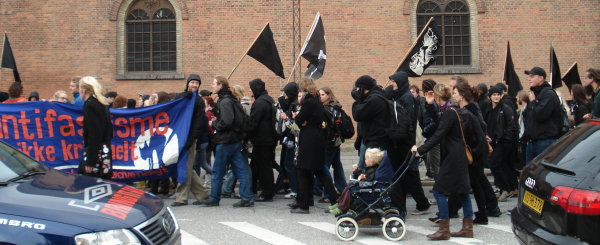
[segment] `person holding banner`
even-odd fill
[[[78,86],[81,97],[84,102],[83,109],[84,114],[83,125],[83,137],[84,145],[83,158],[79,167],[79,174],[107,179],[111,179],[112,175],[112,162],[111,141],[113,137],[113,126],[110,120],[110,114],[105,97],[101,93],[102,89],[101,84],[93,77],[87,76],[80,79]]]
[[[22,97],[21,98],[23,91],[23,87],[21,83],[22,82],[14,82],[10,85],[8,93],[9,95],[9,99],[6,100],[2,103],[12,103],[23,102],[27,102],[27,99]]]
[[[186,164],[185,173],[178,173],[178,185],[176,191],[176,201],[170,206],[183,206],[188,204],[189,191],[193,193],[197,200],[192,205],[200,205],[204,199],[208,196],[207,192],[203,186],[200,178],[193,169],[194,165],[197,160],[196,155],[199,154],[201,159],[207,159],[202,153],[202,151],[206,152],[206,148],[208,144],[208,121],[205,112],[205,105],[202,99],[199,97],[195,101],[190,128],[187,140],[182,150],[188,150],[188,156]],[[178,98],[185,97],[199,96],[193,93],[197,93],[201,82],[200,76],[196,74],[190,74],[187,80],[184,92],[178,95]]]

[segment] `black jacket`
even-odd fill
[[[586,114],[591,113],[591,104],[588,100],[584,102],[574,101],[572,109],[572,113],[574,120],[575,126],[576,126],[585,121],[582,117]]]
[[[479,99],[478,99],[477,103],[481,111],[482,115],[487,115],[487,113],[491,108],[491,102],[487,95],[480,95]]]
[[[423,137],[427,139],[431,137],[432,137],[436,130],[439,123],[439,114],[438,116],[439,107],[436,102],[429,104],[428,105],[426,101],[423,105],[422,110],[422,125],[421,123]]]
[[[110,113],[107,106],[100,103],[97,98],[90,96],[85,102],[83,108],[84,115],[83,124],[83,130],[84,150],[86,151],[87,161],[82,163],[85,165],[94,167],[96,163],[98,163],[98,152],[103,144],[107,144],[110,148],[110,144],[113,137],[113,126],[110,120]]]
[[[527,106],[524,112],[525,132],[527,139],[533,141],[559,138],[562,125],[562,111],[559,99],[555,92],[547,82],[545,82],[540,86],[531,88],[536,97],[536,101],[531,101]]]
[[[215,144],[229,144],[238,142],[243,139],[243,135],[237,132],[234,132],[233,128],[235,119],[234,114],[234,103],[241,103],[236,99],[234,98],[231,92],[228,88],[224,88],[218,91],[218,100],[213,110],[216,118],[212,125],[213,128],[216,132],[214,136],[214,140]]]
[[[515,142],[516,138],[515,137],[517,128],[514,117],[513,110],[507,105],[502,101],[494,108],[490,108],[490,109],[485,116],[485,118],[487,125],[487,134],[492,140],[492,144],[494,145],[498,143],[510,143]]]
[[[313,170],[322,170],[324,165],[326,150],[326,134],[323,127],[325,119],[325,110],[318,97],[308,94],[303,99],[300,110],[295,119],[295,123],[299,126],[300,130],[298,144],[297,168]]]
[[[258,84],[251,82],[250,87],[253,93],[255,100],[251,107],[250,117],[250,121],[252,125],[252,130],[249,136],[253,146],[273,146],[276,144],[277,140],[275,129],[275,121],[273,109],[274,100],[268,95],[263,86],[259,86]]]
[[[352,114],[354,119],[359,125],[358,130],[364,144],[369,148],[376,148],[387,149],[389,143],[386,131],[388,116],[388,108],[387,103],[382,90],[376,86],[371,90],[369,91],[364,99],[359,101],[355,101],[352,106]]]

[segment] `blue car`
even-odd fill
[[[180,228],[172,212],[160,199],[149,193],[126,185],[91,177],[74,175],[48,168],[5,143],[0,142],[0,244],[75,244],[80,245],[103,244],[181,244]]]

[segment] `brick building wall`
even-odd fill
[[[117,80],[117,17],[122,0],[99,1],[65,0],[34,1],[30,0],[2,0],[0,4],[0,32],[6,32],[9,36],[25,88],[25,97],[31,91],[38,90],[43,98],[49,98],[58,89],[68,90],[68,82],[72,76],[93,75],[100,77],[105,88],[132,98],[139,93],[150,93],[158,91],[177,92],[182,91],[185,83],[184,79],[161,80]],[[549,70],[549,46],[554,45],[563,73],[574,62],[578,62],[581,76],[588,67],[600,68],[600,5],[598,0],[466,0],[470,8],[475,8],[476,15],[472,20],[477,22],[477,38],[479,50],[479,73],[463,74],[472,84],[483,82],[490,84],[501,82],[505,55],[506,41],[510,40],[515,67],[525,88],[529,86],[522,71],[537,65]],[[304,40],[317,11],[322,14],[327,40],[327,63],[324,77],[316,81],[318,86],[330,86],[347,109],[352,103],[349,92],[357,76],[368,74],[384,84],[415,38],[414,9],[419,0],[370,0],[360,1],[338,0],[301,0],[301,33]],[[196,72],[203,77],[202,89],[209,89],[213,75],[228,74],[266,22],[270,22],[287,77],[297,55],[293,53],[292,1],[272,0],[249,0],[245,1],[223,0],[171,0],[183,16],[181,21],[182,55],[181,71],[185,76]],[[231,78],[231,83],[245,85],[251,79],[259,77],[266,81],[271,95],[279,95],[279,89],[286,81],[277,77],[252,58],[246,57]],[[419,78],[412,78],[410,82],[420,86],[422,79],[431,78],[439,82],[446,83],[451,74],[429,74]],[[5,91],[13,80],[11,70],[1,69],[0,90]],[[303,59],[300,68],[303,73],[307,62]]]

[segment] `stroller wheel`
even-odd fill
[[[336,224],[336,234],[338,238],[344,241],[351,241],[357,236],[359,228],[357,222],[352,218],[348,217],[344,217],[340,219],[339,219]]]
[[[406,231],[404,221],[398,217],[390,217],[392,218],[387,218],[383,224],[382,229],[383,234],[388,240],[395,241],[401,240],[404,236]]]
[[[355,210],[349,209],[346,211],[346,215],[350,217],[355,218],[357,215],[358,214],[354,211]]]

